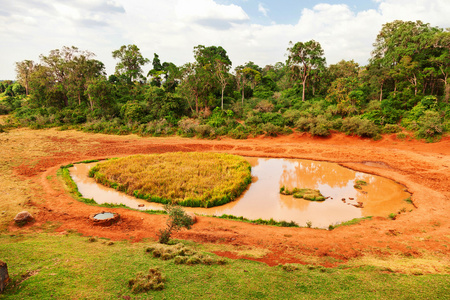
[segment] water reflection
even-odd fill
[[[303,160],[284,159],[248,158],[252,166],[253,182],[245,193],[237,200],[219,207],[207,208],[184,208],[197,214],[216,215],[228,214],[245,217],[251,219],[268,219],[293,221],[301,226],[305,226],[307,222],[311,222],[313,227],[327,228],[331,224],[336,224],[356,218],[367,216],[386,216],[403,208],[412,209],[412,205],[402,201],[411,195],[404,191],[404,187],[386,178],[354,171],[332,163]],[[87,176],[89,170],[95,163],[89,164],[76,164],[70,171],[72,177],[77,184],[80,192],[85,198],[94,198],[98,204],[106,203],[123,204],[136,209],[162,209],[162,205],[135,198],[97,184],[93,179]],[[279,194],[279,190],[283,185],[290,189],[295,187],[318,189],[328,199],[323,202],[313,202]],[[357,180],[364,180],[369,184],[360,190],[353,188]],[[362,208],[355,207],[359,202],[364,203]]]

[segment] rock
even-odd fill
[[[19,225],[23,225],[33,220],[34,219],[32,215],[28,212],[27,211],[23,211],[19,213],[14,217],[14,219],[15,223]]]
[[[6,262],[0,261],[0,292],[1,294],[4,290],[9,280],[9,276]]]

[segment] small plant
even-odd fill
[[[159,238],[159,243],[166,244],[169,242],[171,234],[183,228],[190,229],[193,224],[193,221],[191,217],[185,213],[185,211],[179,206],[174,205],[170,204],[164,204],[164,210],[168,213],[167,228],[165,229],[160,229],[159,233],[157,234]]]
[[[367,182],[363,180],[358,180],[357,179],[356,184],[362,186],[366,186],[367,184]]]
[[[394,213],[390,213],[388,217],[392,220],[395,220],[397,215]]]
[[[408,199],[404,199],[405,202],[409,204],[413,204],[412,199],[411,201],[411,197],[406,198]]]
[[[164,289],[165,276],[161,272],[158,268],[150,268],[147,275],[142,272],[138,272],[135,278],[129,280],[128,283],[129,288],[131,288],[132,293],[136,293],[135,294],[149,291],[150,290],[160,290]]]
[[[324,201],[326,198],[321,194],[319,190],[311,189],[304,188],[304,189],[295,188],[292,190],[287,189],[284,185],[280,189],[280,194],[287,195],[293,195],[294,198],[302,198],[306,200],[315,201]]]

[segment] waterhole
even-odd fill
[[[254,158],[247,158],[252,166],[252,183],[246,191],[237,200],[221,206],[209,208],[183,208],[187,211],[205,215],[218,215],[227,214],[237,216],[242,216],[249,219],[273,219],[279,221],[293,221],[302,227],[309,223],[313,227],[326,228],[330,225],[335,225],[356,218],[371,216],[379,216],[386,217],[390,214],[413,209],[413,206],[404,200],[410,197],[404,186],[386,178],[354,171],[333,163],[294,159]],[[69,170],[83,197],[92,198],[99,204],[108,203],[123,204],[131,208],[145,210],[162,210],[162,205],[141,200],[96,183],[93,179],[88,177],[89,169],[97,163],[77,164]],[[321,202],[315,202],[279,194],[282,185],[291,190],[295,187],[317,189],[328,199]],[[365,181],[366,185],[357,185],[357,181]]]
[[[109,212],[102,212],[104,213],[99,213],[95,215],[94,216],[93,218],[97,220],[104,220],[109,219],[114,217],[114,214]]]

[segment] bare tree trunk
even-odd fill
[[[383,86],[384,82],[381,82],[380,91],[380,96],[379,101],[381,102],[382,101],[383,93]]]

